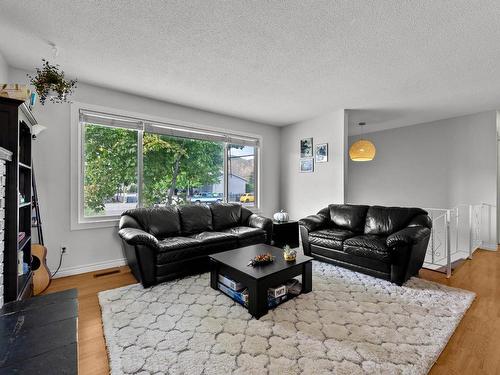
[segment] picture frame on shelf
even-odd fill
[[[300,140],[300,158],[312,158],[313,156],[313,139],[312,137],[310,138],[305,138]]]
[[[317,144],[315,147],[315,153],[314,151],[315,158],[315,162],[318,163],[323,163],[328,161],[328,143],[324,143],[322,144]]]
[[[314,158],[302,158],[304,159],[300,159],[300,172],[303,173],[310,173],[314,172]]]

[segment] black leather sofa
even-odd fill
[[[123,248],[128,264],[137,280],[145,287],[188,274],[206,271],[209,267],[208,255],[219,252],[259,243],[270,243],[272,235],[272,220],[258,215],[236,203],[222,203],[209,206],[205,205],[189,205],[177,207],[141,208],[126,211],[122,214],[119,225],[119,234],[122,239]]]
[[[299,221],[302,242],[304,253],[322,261],[329,262],[347,268],[391,281],[396,284],[401,285],[412,276],[417,275],[423,263],[432,228],[432,222],[426,211],[419,208],[388,207],[359,205],[336,205],[332,204],[318,212]]]

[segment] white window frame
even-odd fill
[[[255,134],[214,127],[183,121],[153,116],[124,110],[77,102],[72,102],[70,106],[71,134],[70,146],[71,162],[70,174],[71,230],[78,230],[111,227],[117,227],[120,216],[107,216],[85,217],[83,207],[83,176],[84,171],[83,158],[83,127],[80,121],[80,111],[85,110],[109,114],[136,119],[145,123],[158,124],[169,124],[165,126],[177,127],[202,132],[212,132],[221,135],[237,137],[256,139],[258,143],[255,154],[255,206],[247,208],[259,214],[261,205],[261,155],[263,144],[262,136]],[[142,205],[142,145],[144,130],[138,130],[138,145],[137,149],[138,155],[138,206]],[[228,149],[225,144],[224,151],[224,181],[225,201],[228,197],[227,174],[227,165]],[[229,141],[225,143],[238,143]]]

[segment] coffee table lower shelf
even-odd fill
[[[292,294],[288,293],[286,294],[286,298],[282,299],[279,303],[272,305],[271,306],[268,302],[268,310],[271,310],[275,308],[283,303],[288,301],[302,294],[302,292],[298,294]],[[221,292],[231,299],[245,308],[248,309],[248,304],[236,298],[222,289],[218,288],[216,289]]]
[[[312,265],[311,261],[294,265],[291,265],[287,268],[268,275],[262,278],[252,278],[247,274],[220,262],[212,260],[212,264],[210,282],[212,288],[220,291],[248,309],[249,313],[257,319],[267,314],[269,309],[280,305],[268,307],[268,289],[285,283],[289,280],[297,276],[302,275],[302,290],[300,294],[309,293],[312,289]],[[221,290],[218,286],[219,279],[218,278],[219,274],[226,276],[245,285],[248,290],[248,306],[239,300]],[[288,300],[298,296],[293,294]]]

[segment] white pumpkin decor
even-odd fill
[[[273,217],[275,221],[280,222],[287,222],[289,219],[289,215],[286,211],[282,210],[281,211],[274,214]]]

